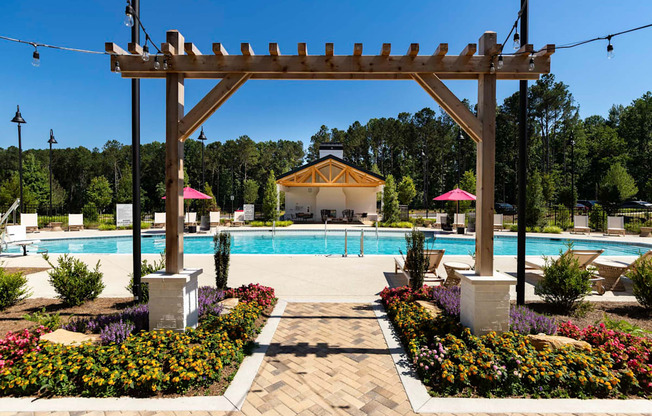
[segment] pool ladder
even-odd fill
[[[345,236],[343,257],[348,257],[348,229],[345,229],[344,232]],[[364,257],[364,229],[361,230],[360,239],[360,252],[359,257]]]

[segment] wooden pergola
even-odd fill
[[[354,44],[352,55],[335,55],[333,43],[326,43],[323,55],[309,55],[306,43],[299,43],[296,55],[282,55],[277,43],[269,43],[269,54],[256,56],[249,43],[242,43],[240,55],[229,55],[221,43],[213,43],[212,54],[203,55],[193,43],[184,43],[184,38],[177,30],[167,31],[166,42],[160,46],[164,56],[159,58],[159,64],[164,58],[168,65],[167,70],[155,69],[154,58],[145,63],[141,58],[141,45],[129,44],[128,53],[113,43],[106,43],[106,51],[111,53],[111,70],[116,70],[118,64],[123,78],[166,78],[166,273],[175,275],[183,270],[183,142],[195,131],[240,87],[249,79],[272,80],[415,80],[477,144],[476,259],[476,274],[486,276],[493,275],[493,233],[495,146],[496,80],[533,80],[550,71],[550,56],[554,53],[555,45],[547,45],[535,53],[532,45],[525,45],[516,54],[502,56],[502,67],[498,69],[497,55],[502,51],[494,32],[485,32],[477,44],[468,44],[459,55],[448,55],[448,44],[440,44],[431,55],[419,55],[420,45],[413,42],[405,55],[391,55],[391,44],[384,42],[378,55],[364,55],[362,43]],[[478,112],[474,115],[446,86],[441,80],[474,80],[478,82]],[[184,112],[184,84],[186,79],[222,79],[219,83],[188,112]],[[535,68],[529,64],[532,58]]]

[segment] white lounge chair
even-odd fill
[[[187,212],[185,215],[185,221],[184,221],[186,226],[190,226],[197,225],[197,213],[195,212]]]
[[[607,235],[615,234],[625,236],[626,232],[624,226],[624,217],[620,216],[619,217],[615,217],[607,216]]]
[[[21,225],[26,227],[26,232],[38,232],[38,213],[23,213],[20,215]]]
[[[211,211],[209,214],[209,219],[210,227],[216,227],[220,226],[220,211]]]
[[[436,213],[435,216],[436,221],[435,223],[435,227],[440,229],[444,227],[443,226],[447,221],[447,214],[445,213]]]
[[[463,213],[461,214],[456,214],[454,215],[454,219],[453,228],[461,228],[465,227],[465,219],[466,221],[465,214]]]
[[[5,234],[5,242],[9,247],[9,245],[16,246],[20,246],[23,252],[23,256],[27,256],[27,247],[39,242],[40,240],[27,239],[26,234],[26,227],[23,225],[16,225],[12,226],[7,226]]]
[[[445,279],[440,277],[437,270],[443,258],[445,251],[446,250],[443,249],[439,250],[425,250],[423,255],[428,257],[428,268],[424,276],[424,284],[439,283],[443,283]],[[403,257],[394,257],[395,265],[395,274],[401,273],[407,278],[408,286],[411,278],[409,270],[406,267]]]
[[[494,214],[494,230],[503,230],[504,228],[503,221],[503,214]]]
[[[598,250],[569,250],[564,254],[569,253],[577,260],[581,269],[585,269],[593,264],[594,260],[600,256],[605,251],[602,249]],[[546,263],[546,258],[540,257],[526,256],[525,263],[527,267],[542,270]],[[589,279],[590,283],[596,290],[599,295],[603,295],[605,292],[604,282],[606,278],[599,276],[595,276]],[[548,256],[547,259],[554,262],[558,260],[560,256]]]
[[[164,228],[166,224],[166,213],[164,212],[156,212],[155,211],[154,216],[153,228]]]
[[[648,250],[648,251],[632,262],[628,262],[620,260],[597,260],[593,263],[598,269],[598,273],[600,276],[605,278],[607,289],[614,291],[626,291],[625,287],[619,278],[628,271],[637,267],[638,261],[652,259],[652,250]]]
[[[573,232],[576,233],[580,232],[584,233],[585,232],[590,234],[589,220],[588,216],[581,216],[577,215],[573,217],[574,221]]]
[[[68,217],[68,231],[77,231],[82,230],[84,229],[83,220],[83,214],[69,214]]]

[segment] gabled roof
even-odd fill
[[[347,162],[333,155],[328,155],[281,175],[277,179],[277,184],[290,187],[372,187],[384,185],[386,179],[381,175],[377,174]]]

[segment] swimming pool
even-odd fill
[[[314,231],[277,231],[275,235],[268,231],[231,231],[233,237],[232,254],[282,254],[305,255],[342,255],[344,251],[344,231],[334,230],[326,233]],[[42,240],[38,245],[39,251],[46,250],[50,253],[69,253],[132,254],[132,236],[105,237],[58,239]],[[381,232],[377,234],[369,229],[364,236],[364,255],[399,255],[399,250],[405,253],[405,244],[404,232]],[[652,248],[650,244],[631,244],[622,242],[576,239],[573,244],[575,249],[605,249],[604,255],[613,256],[635,256]],[[467,255],[475,251],[475,240],[471,238],[453,238],[430,233],[426,233],[426,247],[433,249],[445,249],[448,255]],[[565,249],[567,239],[557,238],[527,237],[527,255],[554,255]],[[189,254],[213,254],[212,236],[206,235],[184,237],[184,253]],[[494,243],[495,255],[517,255],[516,236],[496,235]],[[165,236],[160,234],[142,236],[142,253],[156,254],[165,251]],[[349,255],[357,255],[360,251],[360,230],[348,231],[347,251]],[[18,248],[14,247],[10,251],[18,252]]]

